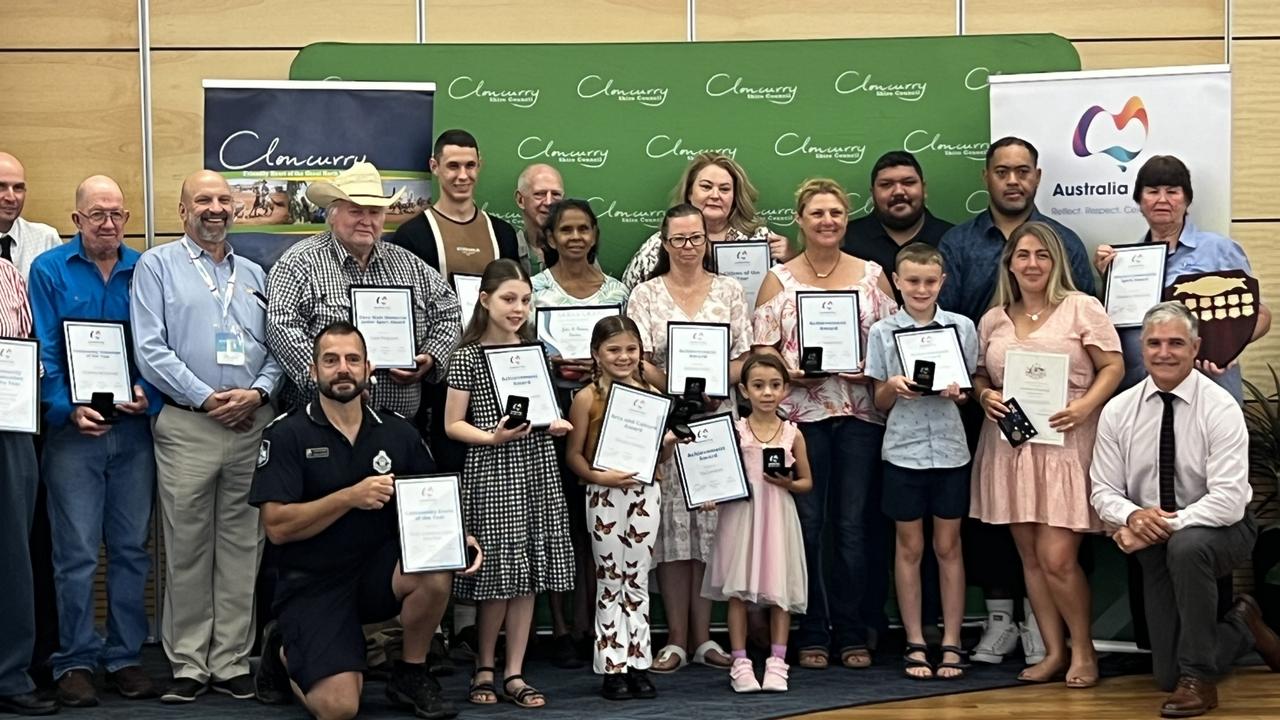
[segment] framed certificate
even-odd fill
[[[1065,443],[1063,435],[1049,425],[1048,418],[1065,408],[1068,401],[1069,356],[1061,353],[1045,353],[1010,350],[1005,355],[1004,383],[1001,391],[1003,398],[1015,398],[1038,433],[1028,442],[1061,446]]]
[[[558,355],[566,360],[587,360],[591,359],[590,342],[592,333],[597,322],[604,317],[614,316],[621,313],[621,306],[617,304],[607,305],[562,306],[537,308],[536,313],[536,325],[538,338],[547,346],[548,352],[552,355]]]
[[[860,301],[857,291],[801,291],[796,293],[797,329],[801,357],[806,356],[806,350],[821,348],[821,364],[818,369],[827,373],[857,373],[862,371]]]
[[[500,408],[506,408],[508,397],[517,396],[528,398],[529,402],[526,416],[535,428],[547,428],[553,421],[562,418],[551,380],[544,349],[541,343],[483,347],[483,352],[492,377],[494,391]]]
[[[694,435],[693,442],[677,444],[675,454],[687,508],[693,510],[708,502],[721,503],[747,499],[750,493],[738,437],[732,413],[722,413],[688,423]]]
[[[378,369],[416,369],[416,336],[414,318],[414,304],[412,288],[399,286],[352,286],[350,290],[351,320],[365,338],[368,361]]]
[[[35,339],[20,339],[0,338],[0,432],[37,434],[39,430],[40,412],[39,347]]]
[[[461,319],[461,325],[464,331],[469,324],[472,315],[479,298],[481,282],[481,275],[461,273],[452,273],[450,277],[460,305]]]
[[[933,382],[929,390],[937,392],[945,389],[953,383],[966,390],[972,389],[971,378],[958,331],[954,325],[919,328],[907,328],[894,331],[895,344],[904,375],[912,377],[917,360],[935,363]]]
[[[686,379],[692,377],[702,378],[705,382],[705,394],[713,398],[729,397],[730,391],[729,366],[730,338],[730,324],[679,322],[668,322],[667,331],[667,393],[677,395],[684,392]]]
[[[1107,273],[1104,306],[1115,327],[1140,327],[1145,312],[1162,300],[1165,286],[1165,270],[1168,246],[1165,242],[1157,242],[1114,246],[1115,254]]]
[[[397,477],[394,481],[401,553],[401,571],[406,574],[460,570],[468,567],[460,497],[460,480],[457,474],[430,475]]]
[[[637,481],[652,485],[660,454],[661,446],[673,400],[668,397],[620,383],[614,381],[610,388],[592,467],[597,470],[616,470],[636,473]]]
[[[717,242],[712,244],[713,258],[717,273],[738,280],[743,287],[746,297],[748,312],[754,311],[759,289],[769,271],[772,262],[769,243],[765,241],[741,241],[739,242]]]
[[[123,322],[63,320],[63,326],[72,404],[91,404],[95,393],[110,393],[115,403],[132,402],[133,394],[130,373],[130,356],[126,328]]]

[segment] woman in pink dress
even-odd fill
[[[1010,524],[1023,566],[1028,595],[1045,642],[1046,658],[1018,675],[1023,682],[1048,682],[1065,677],[1068,688],[1085,688],[1097,684],[1098,668],[1090,633],[1091,617],[1089,586],[1076,558],[1083,533],[1100,531],[1103,527],[1089,503],[1089,470],[1099,412],[1122,378],[1123,365],[1118,336],[1099,300],[1075,290],[1061,240],[1049,225],[1030,221],[1013,231],[1001,256],[1001,268],[993,306],[979,321],[980,353],[973,388],[986,414],[974,460],[971,490],[971,515],[989,524]],[[1048,418],[1048,428],[1036,427],[1043,434],[1062,433],[1062,445],[1028,442],[1013,448],[995,422],[1009,412],[1004,400],[1006,353],[1011,351],[1060,354],[1067,356],[1068,404]],[[1065,622],[1073,642],[1069,656],[1061,621]]]

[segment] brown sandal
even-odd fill
[[[807,648],[799,651],[799,659],[798,664],[803,668],[820,670],[829,668],[829,655],[826,649],[818,648]]]
[[[841,662],[844,667],[852,669],[865,669],[871,666],[872,662],[872,658],[870,652],[865,648],[851,648],[841,651]]]

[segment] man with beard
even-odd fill
[[[321,329],[315,339],[309,371],[319,392],[302,408],[273,423],[264,433],[249,501],[259,507],[267,536],[279,549],[279,576],[274,605],[278,620],[266,629],[258,685],[282,688],[291,682],[294,695],[316,717],[325,720],[351,719],[359,713],[366,654],[361,624],[381,622],[399,615],[404,628],[402,660],[396,661],[385,691],[389,701],[424,718],[447,718],[458,714],[425,664],[432,631],[441,620],[451,592],[452,574],[447,572],[405,574],[401,571],[397,516],[393,502],[395,477],[432,473],[436,466],[415,428],[395,413],[376,411],[361,400],[372,373],[363,336],[349,322],[337,321]],[[463,574],[473,574],[483,562],[476,540],[468,535],[465,542],[478,553]]]
[[[905,151],[889,151],[876,161],[871,174],[871,188],[874,210],[870,215],[848,223],[843,246],[845,252],[861,259],[877,263],[888,273],[894,272],[898,250],[911,243],[922,242],[937,248],[944,234],[954,225],[932,215],[926,207],[927,193],[922,168],[913,154]],[[894,294],[899,306],[903,303],[901,294],[895,287]]]
[[[1076,289],[1090,295],[1095,294],[1095,277],[1082,241],[1073,230],[1039,212],[1034,203],[1041,176],[1036,148],[1026,140],[1011,136],[998,139],[989,146],[982,175],[990,201],[989,207],[970,220],[946,232],[939,246],[944,258],[948,278],[940,293],[939,304],[946,309],[964,314],[976,323],[990,306],[996,283],[1000,254],[1010,233],[1024,222],[1037,221],[1050,225],[1063,241]]]
[[[544,242],[542,227],[546,221],[550,207],[564,198],[564,185],[560,173],[551,165],[538,163],[526,167],[519,176],[514,198],[523,215],[523,228],[516,233],[519,252],[519,261],[532,278],[545,268],[543,256]]]
[[[262,544],[257,511],[247,503],[262,432],[273,416],[269,400],[283,372],[266,344],[266,275],[260,266],[233,251],[226,238],[234,216],[232,190],[218,173],[202,169],[184,181],[178,210],[186,232],[181,239],[149,250],[142,257],[135,272],[131,310],[137,362],[142,375],[163,393],[164,406],[153,428],[165,553],[165,595],[161,637],[175,680],[161,698],[166,703],[190,702],[209,688],[242,700],[255,695],[248,659],[254,636],[254,585]]]
[[[99,702],[92,680],[99,664],[106,668],[108,683],[127,699],[154,697],[154,686],[140,665],[140,650],[149,630],[143,595],[151,562],[147,548],[155,481],[150,417],[159,411],[161,402],[158,391],[130,367],[132,397],[114,397],[115,419],[113,423],[92,406],[73,404],[63,320],[83,320],[118,323],[129,321],[130,286],[140,254],[122,243],[129,216],[120,187],[110,177],[92,176],[78,186],[72,220],[80,232],[67,243],[46,251],[35,260],[30,271],[29,295],[43,370],[41,397],[48,425],[41,465],[42,481],[47,490],[58,612],[59,650],[50,658],[61,704],[72,707],[92,707]],[[102,639],[95,630],[94,583],[102,544],[106,543],[107,637]]]

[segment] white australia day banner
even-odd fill
[[[1012,135],[1026,139],[1037,147],[1042,176],[1036,200],[1039,211],[1077,231],[1091,252],[1097,245],[1139,242],[1148,228],[1132,197],[1134,180],[1141,165],[1154,155],[1175,155],[1188,165],[1195,194],[1189,216],[1198,228],[1224,234],[1229,232],[1231,204],[1231,77],[1228,65],[1174,67],[990,76],[991,139]]]

